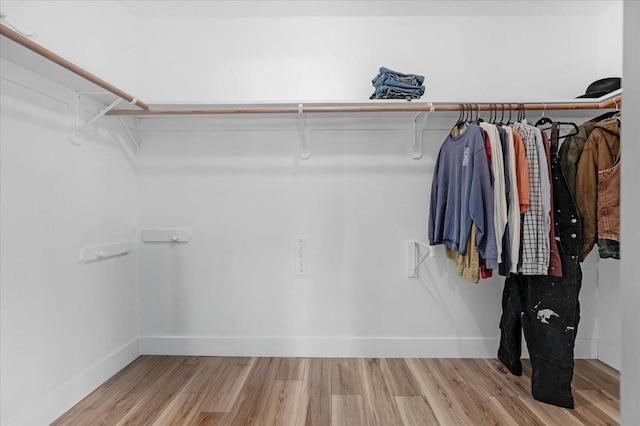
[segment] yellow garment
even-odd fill
[[[456,264],[459,276],[474,283],[478,283],[480,278],[480,258],[479,251],[477,247],[476,239],[477,229],[474,222],[471,229],[470,237],[467,242],[466,252],[465,256],[454,250],[445,247],[446,256]]]

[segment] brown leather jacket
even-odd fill
[[[620,154],[620,133],[618,120],[609,120],[597,124],[587,140],[578,164],[576,179],[576,202],[583,221],[584,241],[580,261],[584,260],[592,249],[598,237],[597,225],[598,221],[598,176],[599,172],[609,169],[618,161]],[[612,223],[614,227],[619,227],[619,210],[601,210],[601,214],[605,214],[607,222]],[[605,191],[617,191],[619,200],[619,185],[617,186],[607,186]],[[610,198],[615,198],[614,193]]]

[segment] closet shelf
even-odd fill
[[[136,107],[144,109],[149,109],[148,105],[139,99],[68,60],[4,25],[0,24],[0,33],[3,37],[0,40],[1,57],[33,71],[89,97],[93,98],[105,104],[112,104],[115,100],[120,99],[127,101],[131,107]]]
[[[370,100],[363,102],[305,102],[195,105],[191,103],[187,104],[155,104],[151,106],[42,46],[4,25],[0,24],[1,44],[2,57],[27,68],[34,70],[81,93],[100,100],[106,105],[115,106],[120,98],[141,109],[118,108],[105,111],[107,116],[129,116],[146,117],[161,116],[255,114],[294,114],[329,113],[367,113],[402,112],[419,114],[434,111],[458,112],[463,104],[470,105],[473,110],[484,111],[495,109],[516,110],[522,106],[526,110],[590,110],[619,108],[622,101],[622,89],[597,99],[570,99],[526,102],[509,100],[493,101],[426,101]]]

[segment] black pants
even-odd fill
[[[579,303],[578,299],[582,278],[582,272],[576,256],[561,255],[563,277],[511,275],[505,282],[502,301],[503,311],[500,327],[501,337],[498,359],[515,375],[522,375],[522,366],[520,361],[521,351],[521,335],[523,330],[530,355],[532,370],[532,395],[537,400],[562,407],[573,408],[574,404],[571,388],[575,339],[579,320]]]

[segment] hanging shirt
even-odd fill
[[[513,129],[511,129],[514,143],[514,150],[516,165],[516,182],[520,207],[520,213],[524,213],[528,209],[530,200],[529,175],[528,165],[526,155],[524,144],[520,135],[520,134]]]
[[[493,216],[493,201],[489,168],[487,160],[482,129],[476,125],[470,125],[465,132],[457,136],[448,135],[442,145],[436,162],[431,189],[428,235],[431,246],[442,244],[465,255],[472,223],[477,225],[477,245],[481,256],[486,259],[487,267],[497,268],[497,252]]]
[[[477,245],[477,228],[475,224],[472,224],[470,236],[467,242],[466,252],[464,255],[445,246],[445,255],[456,264],[458,275],[463,278],[474,283],[478,283],[480,278],[480,257]]]
[[[519,260],[521,224],[520,211],[519,190],[517,182],[518,181],[514,135],[513,129],[503,126],[506,131],[507,140],[505,161],[510,179],[510,187],[508,205],[508,225],[510,249],[510,258],[511,264],[508,272],[517,272]],[[524,163],[526,167],[526,159],[523,154]],[[526,173],[528,181],[528,167]]]
[[[516,122],[513,127],[520,135],[524,143],[529,173],[529,180],[530,198],[529,208],[525,211],[524,216],[522,235],[522,252],[519,271],[525,275],[546,275],[548,266],[548,236],[545,242],[545,219],[543,215],[541,181],[541,174],[535,135],[531,126]]]
[[[507,132],[500,126],[496,126],[499,134],[503,157],[505,192],[505,201],[507,209],[507,219],[503,236],[502,245],[502,261],[499,265],[499,274],[503,276],[508,276],[510,271],[511,265],[510,227],[509,218],[510,201],[511,182],[509,170],[509,163],[507,153],[507,142],[508,144]]]
[[[502,242],[507,221],[507,209],[505,188],[504,161],[502,153],[502,148],[500,140],[500,136],[496,126],[488,123],[482,122],[479,126],[486,131],[489,136],[491,144],[491,170],[494,176],[493,187],[493,206],[495,239],[497,243],[497,254],[498,262],[502,262]]]
[[[549,239],[551,225],[550,221],[551,201],[551,196],[550,175],[548,172],[548,164],[545,146],[540,129],[533,126],[530,126],[533,131],[535,136],[537,152],[539,164],[541,188],[542,212],[544,223],[544,230],[546,250],[545,258],[547,270],[549,266],[549,256],[550,252]]]
[[[550,212],[550,219],[551,227],[549,235],[549,260],[548,275],[556,277],[562,277],[562,264],[558,249],[555,231],[554,210],[554,196],[553,183],[550,190],[551,207]],[[550,144],[546,133],[542,131],[541,132],[543,139],[547,161],[547,168],[550,181],[552,179],[551,158]]]

